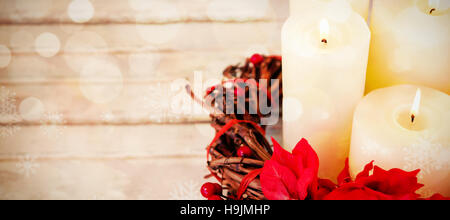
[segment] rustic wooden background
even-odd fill
[[[229,64],[235,64],[254,53],[280,54],[280,32],[282,24],[288,15],[288,0],[0,0],[0,199],[200,199],[198,191],[206,172],[205,168],[204,149],[214,134],[208,123],[207,113],[191,113],[179,114],[171,112],[171,100],[175,97],[183,101],[187,99],[181,91],[173,88],[173,82],[180,79],[193,80],[194,72],[202,71],[205,79],[220,78],[222,69]]]

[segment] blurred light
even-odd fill
[[[45,32],[47,33],[43,33],[36,38],[35,43],[35,49],[37,53],[44,57],[52,57],[56,55],[60,50],[61,45],[60,42],[59,38],[55,35],[51,33]]]
[[[43,116],[45,111],[43,103],[38,99],[33,97],[29,97],[21,102],[19,109],[20,114],[23,119],[27,121],[39,121],[42,117]]]
[[[4,46],[5,45],[0,45],[0,68],[4,68],[8,66],[11,60],[11,52],[8,47]]]
[[[87,64],[91,60],[95,59],[108,57],[107,50],[108,52],[108,46],[105,40],[101,36],[94,32],[82,31],[83,32],[78,32],[73,35],[68,39],[64,48],[64,57],[66,62],[71,69],[76,72],[80,72],[83,66]]]
[[[95,10],[92,4],[89,0],[73,0],[70,4],[68,8],[68,14],[69,16],[74,22],[79,23],[83,23],[87,22],[93,18]]]

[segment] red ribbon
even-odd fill
[[[248,187],[251,182],[256,179],[256,177],[260,175],[262,171],[262,169],[256,169],[258,170],[254,170],[245,176],[241,182],[240,186],[237,193],[237,200],[241,200],[242,199],[242,195],[244,194]]]

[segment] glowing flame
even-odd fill
[[[326,19],[322,19],[320,23],[320,36],[322,40],[323,43],[327,43],[328,41],[327,39],[330,31],[330,27],[328,21]]]
[[[413,123],[415,118],[419,113],[421,98],[421,91],[419,88],[416,93],[416,94],[413,105],[411,109],[410,115]]]

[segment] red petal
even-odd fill
[[[364,188],[365,187],[358,184],[352,183],[347,183],[349,184],[345,184],[327,195],[327,196],[324,197],[324,200],[378,200],[378,196],[370,191],[365,190]]]
[[[332,180],[324,179],[318,179],[318,188],[316,192],[314,193],[313,198],[315,200],[321,200],[331,192],[336,189],[336,184],[331,181]]]
[[[366,177],[368,177],[370,172],[373,168],[373,165],[374,161],[371,162],[364,167],[364,170],[357,175],[355,181],[357,181],[361,178]]]
[[[303,164],[300,157],[294,155],[282,148],[276,140],[272,137],[272,142],[274,145],[274,152],[272,158],[272,160],[274,160],[280,164],[291,169],[298,178],[300,175],[303,171]]]
[[[318,179],[318,186],[321,188],[325,188],[331,190],[337,189],[335,188],[337,187],[335,183],[328,179]]]
[[[312,169],[305,169],[303,173],[302,174],[301,178],[298,179],[297,184],[297,191],[299,198],[299,200],[305,200],[308,195],[309,191],[311,190],[314,185],[318,185],[316,184],[314,184],[314,179],[315,181],[317,177],[317,173]],[[316,189],[317,191],[317,186]]]
[[[428,200],[450,200],[450,199],[449,197],[445,197],[440,194],[435,194],[429,198],[425,199]]]
[[[393,199],[406,200],[413,200],[418,199],[419,195],[415,193],[419,188],[423,187],[423,185],[418,183],[416,175],[418,174],[419,170],[408,172],[398,169],[392,169],[388,171],[384,170],[376,165],[374,168],[373,175],[366,177],[361,177],[358,182],[373,190],[393,197]]]
[[[260,178],[263,194],[270,200],[284,200],[297,199],[296,186],[296,178],[293,172],[288,168],[284,166],[273,160],[270,160],[265,162]]]
[[[316,153],[306,139],[303,138],[296,146],[293,151],[294,156],[300,156],[302,159],[304,168],[310,168],[314,170],[318,170],[315,172],[318,172],[319,165],[319,161],[318,157]]]
[[[337,179],[338,181],[338,185],[341,185],[347,183],[351,181],[351,177],[349,171],[349,159],[347,158],[345,162],[345,166],[344,168],[339,175]]]

